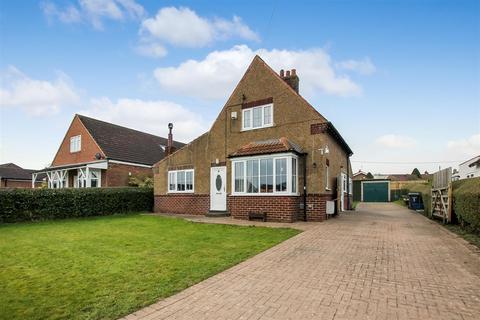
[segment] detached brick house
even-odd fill
[[[44,175],[38,175],[36,181],[32,181],[32,174],[36,170],[29,169],[25,169],[13,163],[6,163],[4,164],[0,164],[0,188],[28,188],[37,187],[41,186]]]
[[[184,144],[172,140],[171,131],[168,139],[84,116],[76,114],[56,154],[50,167],[41,170],[36,173],[46,173],[48,188],[63,188],[72,187],[76,188],[91,187],[110,187],[127,186],[130,176],[153,176],[152,168],[155,163],[164,158],[167,153],[184,146]]]
[[[322,221],[326,218],[327,208],[333,211],[336,198],[337,212],[348,208],[351,192],[351,168],[349,160],[352,151],[333,125],[327,120],[299,94],[299,79],[295,70],[275,72],[257,55],[239,82],[209,131],[182,148],[158,162],[154,167],[155,212],[186,214],[228,214],[235,218],[246,219],[257,213],[265,215],[268,221],[292,222],[298,220]]]

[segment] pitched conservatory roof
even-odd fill
[[[247,144],[243,146],[239,149],[230,155],[230,157],[235,157],[256,155],[277,153],[288,152],[293,152],[298,154],[302,154],[303,150],[295,143],[284,137],[279,138],[260,141],[254,141]]]

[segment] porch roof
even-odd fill
[[[62,170],[74,169],[88,166],[92,168],[95,168],[106,169],[108,168],[104,165],[107,164],[107,160],[98,160],[100,161],[95,161],[89,162],[70,164],[66,165],[54,166],[49,167],[39,170],[32,172],[35,173],[42,173],[51,171]]]
[[[282,138],[264,140],[262,141],[254,141],[247,144],[243,146],[228,157],[232,158],[235,157],[256,155],[265,154],[279,153],[286,152],[293,152],[298,154],[302,154],[304,153],[300,146],[295,143],[284,137],[280,137]]]

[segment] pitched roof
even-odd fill
[[[168,143],[168,139],[143,132],[117,125],[88,117],[81,115],[77,115],[80,120],[96,142],[107,158],[117,160],[142,164],[151,165],[165,157],[165,151],[161,146],[166,147]],[[173,141],[173,146],[178,149],[185,145],[181,142]]]
[[[27,180],[31,180],[32,178],[32,174],[36,170],[24,169],[12,163],[7,163],[5,164],[0,164],[0,177],[3,179]]]
[[[253,155],[268,154],[286,152],[294,152],[299,154],[304,152],[298,145],[284,137],[280,137],[282,138],[251,142],[243,146],[235,152],[230,155],[230,157],[248,156]]]

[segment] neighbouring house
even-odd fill
[[[184,146],[184,144],[173,140],[171,126],[168,139],[99,120],[76,114],[71,123],[50,166],[33,174],[33,179],[37,173],[45,173],[47,177],[48,188],[59,188],[110,187],[127,186],[131,176],[152,177],[153,173],[152,168],[155,163],[164,158],[166,154]]]
[[[363,180],[368,179],[367,174],[369,174],[364,172],[360,170],[359,171],[353,174],[353,179],[354,181],[359,180]]]
[[[39,175],[36,180],[32,182],[32,174],[36,170],[29,169],[25,169],[13,163],[7,163],[5,164],[0,164],[0,188],[33,188],[40,187],[44,178],[44,175]]]
[[[480,177],[480,155],[475,157],[474,157],[460,164],[459,167],[458,171],[453,174],[452,179],[453,180],[459,180],[477,177]]]
[[[257,55],[235,88],[209,131],[157,163],[154,168],[155,212],[206,215],[230,215],[235,218],[244,219],[255,216],[264,216],[267,221],[290,222],[298,220],[321,221],[335,209],[335,198],[337,211],[348,209],[351,201],[351,169],[349,157],[354,154],[335,127],[299,94],[299,79],[295,69],[277,74]]]

